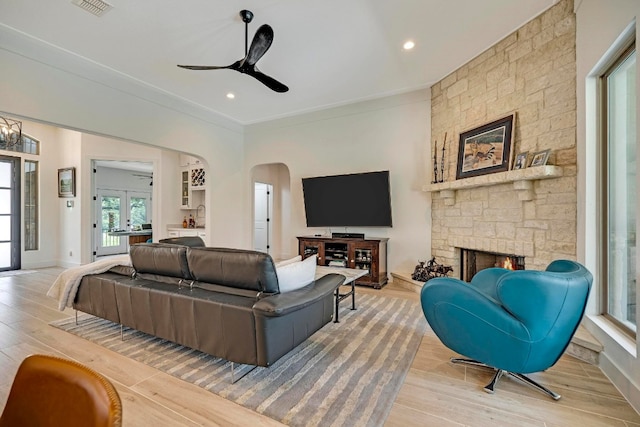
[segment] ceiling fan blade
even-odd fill
[[[266,52],[270,47],[273,41],[274,33],[272,28],[268,25],[264,24],[257,30],[255,34],[248,52],[244,60],[244,66],[253,66]]]
[[[265,24],[258,28],[255,34],[250,47],[246,53],[245,57],[227,66],[206,66],[184,65],[178,65],[178,67],[193,70],[204,70],[231,69],[252,76],[272,90],[281,93],[286,92],[290,89],[286,85],[259,71],[255,64],[267,51],[270,47],[273,41],[274,35],[273,29],[269,25]],[[241,11],[241,15],[245,24],[245,48],[246,50],[248,24],[253,16],[246,16],[242,13],[247,11]]]
[[[286,92],[290,89],[287,86],[271,77],[261,72],[256,68],[254,66],[253,70],[247,70],[245,73],[255,78],[268,87],[273,90],[277,92],[282,93]]]
[[[185,69],[196,70],[209,70],[224,69],[228,69],[232,68],[233,64],[232,65],[224,66],[204,66],[184,65],[177,65],[177,66]]]

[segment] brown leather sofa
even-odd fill
[[[280,294],[276,270],[272,259],[267,253],[225,248],[191,247],[162,243],[132,244],[130,252],[133,267],[116,267],[105,273],[85,276],[80,285],[73,304],[75,309],[178,343],[233,362],[261,366],[269,366],[309,337],[332,319],[334,291],[345,280],[343,275],[329,274],[300,289]]]

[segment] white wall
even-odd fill
[[[90,205],[88,200],[83,200],[83,186],[86,182],[81,173],[81,156],[82,136],[79,132],[63,129],[57,129],[58,136],[56,140],[55,147],[59,155],[58,162],[59,168],[76,167],[75,181],[76,195],[73,199],[61,198],[57,199],[57,206],[60,213],[59,229],[59,256],[58,265],[65,267],[70,267],[78,265],[82,262],[83,255],[88,256],[82,252],[83,247],[82,243],[83,239],[82,227],[84,210]],[[74,207],[68,209],[65,204],[69,200],[74,200]],[[43,233],[48,231],[42,228]],[[40,179],[47,179],[47,176]]]
[[[237,246],[246,241],[247,228],[238,219],[246,206],[243,201],[244,181],[242,127],[229,120],[123,76],[24,35],[0,26],[0,63],[2,67],[0,110],[10,116],[50,124],[91,134],[111,136],[118,139],[181,151],[186,151],[205,160],[208,175],[207,184],[207,237],[209,244],[221,246]],[[79,199],[74,210],[82,213],[83,221],[90,216],[90,209]],[[87,238],[72,235],[69,244],[81,241],[84,247],[87,243]],[[65,153],[63,158],[70,166],[73,160],[80,164],[81,159],[72,159],[73,153]],[[61,209],[65,221],[63,225],[69,226],[72,219],[68,211]],[[128,85],[128,91],[114,89],[114,81]],[[79,184],[83,186],[89,185],[80,177]],[[80,261],[72,257],[71,262]]]
[[[594,274],[595,280],[584,324],[604,346],[604,352],[600,357],[600,367],[636,409],[640,412],[640,361],[637,356],[639,348],[637,340],[632,340],[620,332],[602,317],[598,306],[601,289],[598,279],[597,245],[598,215],[596,200],[597,176],[597,121],[596,76],[602,71],[602,59],[606,57],[610,48],[623,33],[640,15],[640,2],[636,0],[616,0],[612,1],[592,0],[576,0],[575,7],[577,23],[576,46],[577,72],[577,131],[579,172],[578,181],[578,257]],[[637,27],[635,33],[636,44],[639,40]],[[636,283],[640,285],[640,277],[636,277]],[[635,122],[640,123],[640,116]]]
[[[298,251],[296,236],[323,233],[327,229],[307,229],[305,219],[301,179],[305,177],[385,170],[390,170],[393,228],[367,228],[349,227],[348,232],[362,232],[371,237],[388,237],[388,271],[412,272],[419,259],[424,260],[430,256],[430,198],[421,189],[430,177],[427,167],[430,127],[430,106],[429,91],[423,90],[376,100],[340,107],[250,126],[245,129],[245,176],[250,176],[251,169],[258,164],[283,163],[289,169],[291,194],[291,217],[284,225],[281,253],[283,257],[296,255]],[[245,179],[245,201],[251,206],[250,193],[253,183]],[[252,226],[252,219],[248,209],[243,222],[246,227]],[[345,231],[344,226],[331,231]]]
[[[39,173],[40,177],[38,191],[40,200],[40,204],[38,213],[40,226],[38,250],[23,251],[21,257],[22,268],[27,269],[56,265],[59,258],[59,250],[60,234],[59,225],[61,216],[65,211],[57,208],[59,203],[57,192],[57,170],[60,166],[58,160],[60,152],[55,144],[49,143],[58,139],[58,128],[31,122],[23,122],[23,132],[41,141],[40,150],[40,155],[34,155],[10,152],[5,153],[10,156],[17,156],[38,162]],[[24,171],[22,167],[22,188],[24,188]],[[24,234],[24,224],[21,224],[22,231]]]

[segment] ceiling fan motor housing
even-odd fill
[[[241,17],[243,22],[245,23],[249,23],[252,21],[253,17],[254,16],[252,12],[248,10],[241,10],[239,14]]]

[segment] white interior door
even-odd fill
[[[263,183],[254,183],[254,250],[269,253],[270,246],[271,224],[270,220],[272,211],[272,185]]]

